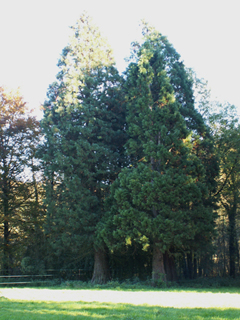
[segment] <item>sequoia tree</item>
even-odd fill
[[[112,191],[115,201],[110,209],[111,213],[108,217],[107,225],[113,220],[113,236],[120,243],[129,245],[135,242],[141,243],[144,250],[152,249],[152,278],[154,283],[160,278],[166,279],[166,273],[164,267],[164,255],[170,258],[173,251],[183,252],[190,249],[191,244],[202,231],[206,237],[213,229],[213,216],[210,203],[205,200],[209,198],[209,190],[206,175],[205,159],[201,152],[203,148],[207,149],[206,142],[208,131],[199,113],[195,110],[192,87],[192,83],[178,54],[167,39],[145,23],[143,29],[143,44],[133,43],[132,60],[127,69],[125,89],[127,98],[127,118],[129,139],[126,146],[128,154],[132,162],[130,166],[122,171],[113,186]],[[102,233],[110,247],[115,248],[109,239],[106,227]],[[214,173],[208,178],[213,180]]]
[[[94,253],[95,259],[93,278],[93,282],[105,282],[109,275],[105,246],[96,233],[96,228],[103,214],[103,207],[105,198],[109,191],[109,186],[115,179],[124,162],[122,153],[125,142],[125,124],[124,107],[121,88],[123,81],[115,67],[111,50],[99,31],[93,24],[90,18],[84,13],[73,28],[73,35],[70,39],[69,45],[64,48],[58,65],[59,69],[56,82],[49,87],[48,98],[44,105],[44,117],[42,124],[46,137],[45,151],[44,157],[48,184],[46,201],[48,213],[46,231],[59,259],[67,260],[70,253],[74,259],[81,260],[86,256]]]

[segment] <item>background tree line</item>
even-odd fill
[[[141,43],[133,43],[128,67],[121,76],[116,68],[111,49],[87,15],[82,15],[72,30],[72,36],[68,44],[63,50],[58,64],[59,70],[54,83],[50,85],[44,105],[44,115],[40,123],[30,114],[26,113],[26,106],[20,94],[7,93],[2,87],[0,93],[1,112],[0,123],[0,203],[1,225],[1,271],[7,275],[18,272],[33,273],[44,273],[48,270],[75,269],[84,269],[92,271],[92,282],[103,283],[112,278],[126,279],[136,276],[142,279],[151,278],[153,283],[161,279],[165,280],[189,279],[206,276],[236,276],[239,272],[239,150],[239,127],[235,107],[211,102],[206,83],[185,67],[174,47],[156,30],[143,21],[142,28],[143,38]]]

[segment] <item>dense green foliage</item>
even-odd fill
[[[72,35],[67,46],[63,49],[58,65],[59,71],[54,82],[49,87],[44,105],[44,115],[40,124],[28,113],[21,97],[8,95],[1,88],[0,133],[0,172],[1,270],[9,274],[19,272],[27,274],[52,273],[58,278],[79,279],[84,274],[87,280],[91,273],[93,283],[104,283],[110,278],[152,279],[152,283],[156,285],[166,280],[191,279],[204,276],[223,275],[237,276],[239,269],[239,167],[239,127],[234,107],[211,102],[206,84],[191,71],[185,68],[180,56],[164,36],[143,21],[142,28],[143,38],[141,43],[134,42],[126,71],[121,76],[116,68],[111,49],[89,17],[84,13],[72,28]]]
[[[220,174],[218,178],[218,188],[214,196],[218,199],[219,215],[219,229],[226,218],[228,222],[227,234],[228,242],[228,246],[227,250],[229,258],[229,266],[224,265],[221,273],[226,274],[226,269],[229,269],[230,276],[235,277],[238,268],[237,265],[239,264],[238,231],[239,212],[238,212],[240,201],[239,192],[240,182],[239,178],[240,166],[240,161],[239,157],[240,151],[239,147],[240,135],[240,128],[235,107],[228,104],[222,105],[217,104],[212,106],[210,114],[208,118],[215,138],[216,152],[218,155],[220,163]],[[227,257],[223,257],[225,261]]]
[[[40,208],[40,199],[36,175],[38,169],[35,155],[38,143],[41,137],[39,124],[34,117],[27,113],[26,103],[18,92],[9,92],[0,87],[0,210],[1,232],[1,268],[5,274],[11,273],[14,268],[18,267],[22,257],[26,254],[26,250],[36,239],[34,233],[38,231],[38,236],[43,233],[41,229],[43,218],[43,212]]]
[[[196,250],[199,246],[199,242],[204,238],[207,243],[214,226],[214,217],[209,201],[205,201],[211,196],[206,175],[206,162],[198,155],[204,148],[205,158],[210,157],[207,153],[204,144],[208,136],[208,130],[201,117],[194,108],[193,97],[191,82],[177,53],[164,37],[156,31],[145,24],[143,29],[144,41],[142,45],[134,44],[134,51],[133,61],[129,66],[126,73],[127,117],[129,137],[127,145],[127,151],[132,160],[131,166],[121,172],[113,190],[116,206],[112,210],[113,216],[109,216],[115,227],[114,236],[120,244],[131,245],[133,241],[141,243],[143,250],[152,249],[153,255],[153,277],[157,278],[156,273],[165,273],[163,263],[163,254],[169,254],[187,251],[192,247]],[[198,134],[202,137],[201,143]],[[108,233],[105,240],[108,242]],[[190,243],[194,240],[194,246]],[[201,145],[196,147],[197,143]]]
[[[47,233],[51,239],[50,242],[60,260],[64,256],[64,260],[67,254],[72,254],[78,257],[78,261],[93,253],[94,248],[99,259],[104,259],[104,245],[95,234],[96,228],[104,212],[104,200],[109,192],[109,186],[115,179],[120,169],[124,164],[124,158],[122,154],[125,139],[124,127],[125,123],[123,98],[121,90],[122,79],[115,68],[111,51],[88,16],[83,16],[73,28],[73,35],[68,46],[64,49],[58,65],[60,70],[57,76],[58,81],[49,87],[48,98],[44,105],[45,111],[42,124],[46,137],[46,154],[43,158],[46,162],[46,174],[48,178],[48,190],[46,202],[48,210]],[[61,261],[62,265],[68,265],[69,261]]]

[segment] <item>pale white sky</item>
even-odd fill
[[[181,56],[186,66],[194,69],[199,76],[207,79],[212,90],[213,98],[217,97],[222,102],[227,101],[237,106],[240,114],[240,40],[240,20],[239,16],[240,8],[240,0],[100,0],[0,0],[0,84],[13,88],[20,86],[22,94],[31,107],[37,109],[44,100],[47,89],[50,83],[54,81],[58,70],[56,65],[60,56],[62,49],[67,45],[70,32],[69,26],[73,25],[83,11],[87,11],[109,42],[115,53],[116,62],[121,72],[124,68],[124,58],[130,54],[130,42],[141,38],[141,32],[139,25],[140,20],[144,19],[156,27],[162,34],[167,36],[170,41]]]

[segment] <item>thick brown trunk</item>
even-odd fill
[[[153,284],[155,284],[159,281],[161,280],[165,282],[166,282],[166,274],[164,266],[164,259],[163,254],[157,246],[155,245],[153,249],[152,269],[152,280]]]
[[[101,284],[105,283],[109,280],[110,276],[109,268],[107,258],[106,253],[104,250],[98,249],[99,250],[95,250],[94,259],[94,269],[92,278],[91,282],[97,284]]]
[[[166,273],[167,279],[169,281],[177,281],[177,274],[176,270],[175,261],[173,256],[166,252],[165,254],[164,252],[164,265]]]

